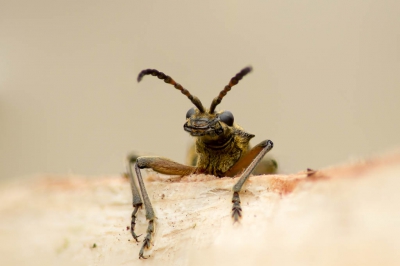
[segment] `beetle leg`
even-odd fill
[[[150,219],[152,220],[149,220],[149,224],[147,230],[147,234],[143,241],[143,244],[140,250],[139,254],[139,258],[148,259],[142,254],[144,253],[144,249],[149,249],[150,247],[151,242],[152,238],[152,234],[153,234],[155,230],[154,225],[154,219]]]
[[[138,210],[141,205],[137,206],[134,206],[134,209],[131,216],[131,225],[130,230],[132,235],[136,242],[139,242],[138,237],[142,235],[136,235],[134,231],[136,223],[136,214]]]
[[[133,205],[134,209],[132,214],[131,227],[131,231],[133,238],[137,241],[138,236],[135,234],[134,229],[136,222],[136,213],[143,203],[146,211],[146,218],[149,222],[145,238],[144,238],[142,247],[139,253],[139,258],[147,259],[143,254],[145,249],[151,248],[150,247],[152,236],[155,230],[155,222],[154,224],[155,214],[151,202],[146,190],[140,169],[150,168],[159,173],[170,175],[187,175],[193,173],[196,169],[195,167],[183,165],[172,161],[166,158],[158,157],[150,157],[144,156],[136,159],[135,157],[128,158],[129,162],[129,167],[128,172],[130,176],[133,199]],[[133,176],[132,169],[133,162],[135,169],[136,176],[140,189],[141,197]]]
[[[246,181],[259,162],[261,161],[265,154],[273,148],[273,144],[271,140],[263,141],[253,148],[228,171],[227,174],[233,174],[238,171],[240,171],[245,168],[238,181],[233,188],[233,196],[232,201],[233,205],[232,210],[232,217],[235,223],[241,218],[241,214],[242,210],[240,204],[240,200],[239,193],[243,185]]]
[[[131,233],[134,239],[138,242],[138,237],[141,235],[136,235],[134,231],[136,223],[136,214],[138,210],[142,205],[143,203],[138,189],[136,184],[134,180],[134,176],[133,176],[131,164],[135,162],[136,161],[136,157],[130,157],[129,159],[128,172],[130,180],[132,194],[133,198],[133,202],[132,204],[134,208],[134,209],[131,216],[131,228],[130,226]]]

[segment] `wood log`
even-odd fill
[[[146,185],[157,216],[154,244],[145,254],[151,256],[146,260],[139,260],[138,255],[141,245],[133,240],[129,230],[132,207],[129,181],[122,175],[100,177],[43,175],[13,181],[1,182],[0,187],[0,265],[400,265],[400,151],[391,154],[318,170],[310,170],[290,175],[251,176],[245,185],[241,194],[243,217],[239,223],[233,224],[230,214],[232,193],[231,189],[236,179],[199,175],[185,176],[181,180],[152,173],[146,177]],[[136,232],[145,235],[147,224],[143,208],[138,213]]]

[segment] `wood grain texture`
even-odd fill
[[[156,213],[156,231],[153,248],[146,253],[151,257],[145,261],[138,261],[139,244],[134,242],[128,229],[132,208],[129,182],[122,176],[93,177],[41,175],[26,179],[0,184],[0,260],[3,265],[219,265],[400,265],[400,197],[398,192],[400,185],[400,152],[387,155],[345,164],[316,171],[306,171],[291,175],[251,176],[241,193],[243,216],[240,224],[233,225],[230,216],[232,188],[237,179],[226,178],[218,179],[212,176],[196,175],[184,177],[180,180],[150,173],[146,180],[148,191]],[[146,227],[144,209],[138,212],[137,234],[145,233]]]

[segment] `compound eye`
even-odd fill
[[[187,111],[186,115],[186,119],[190,118],[195,112],[195,110],[193,107]]]
[[[231,126],[232,126],[234,121],[234,117],[232,113],[229,111],[225,111],[219,115],[220,120],[226,124],[226,125]]]

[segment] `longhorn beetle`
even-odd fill
[[[195,149],[198,163],[194,166],[183,165],[163,157],[145,156],[138,157],[133,155],[128,156],[128,173],[130,178],[134,209],[131,216],[131,234],[138,243],[138,236],[135,232],[136,216],[138,209],[144,204],[148,226],[146,235],[139,253],[139,258],[144,258],[144,250],[150,248],[155,226],[154,222],[155,214],[144,184],[140,169],[149,168],[157,172],[168,175],[210,174],[219,177],[229,177],[240,176],[237,182],[233,187],[232,207],[231,214],[235,223],[242,217],[239,193],[243,185],[267,152],[271,150],[273,146],[272,141],[268,140],[263,141],[251,149],[249,147],[249,142],[255,135],[246,132],[234,122],[233,114],[228,111],[216,111],[215,109],[227,93],[235,85],[253,69],[250,67],[246,67],[236,74],[212,102],[209,109],[205,109],[199,99],[167,75],[154,69],[147,69],[140,72],[137,79],[139,83],[145,75],[155,76],[179,90],[190,99],[196,108],[189,109],[186,115],[186,122],[183,127],[191,136],[196,137]],[[277,166],[275,160],[270,160],[270,172],[274,172]],[[140,192],[134,180],[132,165],[134,166]]]

